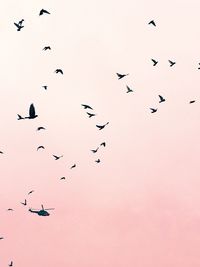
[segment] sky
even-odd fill
[[[167,1],[127,0],[121,1],[115,0],[76,0],[72,1],[56,0],[13,1],[8,0],[0,2],[0,60],[1,85],[0,90],[0,115],[1,119],[0,150],[5,153],[0,155],[0,186],[1,190],[0,213],[0,236],[5,237],[0,242],[0,266],[7,266],[12,260],[15,267],[53,267],[57,266],[82,267],[200,267],[199,249],[200,245],[200,193],[199,134],[200,102],[199,83],[200,41],[199,14],[200,2],[196,0],[171,0]],[[33,120],[17,120],[17,114],[27,117],[30,103],[34,103],[38,117]],[[42,217],[28,211],[29,208],[40,209],[42,204],[47,208],[54,208],[48,217]],[[89,119],[81,104],[88,104],[93,107],[96,116]],[[18,33],[14,23],[24,18],[24,28]],[[96,154],[91,153],[91,149],[96,149],[102,142],[106,142],[106,148],[101,146]],[[125,78],[118,80],[116,73],[130,73]],[[110,122],[101,132],[97,129],[96,124],[104,124]],[[52,14],[39,16],[39,11],[44,8]],[[63,69],[64,75],[54,74],[56,68]],[[43,46],[51,45],[52,51],[43,51]],[[126,94],[126,85],[133,89],[133,93]],[[160,104],[158,95],[162,95],[167,100]],[[173,60],[177,63],[170,69],[168,60]],[[55,162],[52,154],[64,156]],[[152,18],[156,23],[156,27],[147,24]],[[153,67],[151,58],[158,60],[157,66]],[[45,131],[36,131],[39,126],[46,127]],[[44,150],[36,151],[39,145],[45,146]],[[157,108],[157,113],[151,113],[150,108]],[[48,89],[44,91],[43,85],[48,85]],[[27,206],[21,204],[26,198]],[[192,100],[196,100],[195,104],[188,104]],[[30,190],[34,190],[33,194],[27,195]],[[75,163],[77,168],[69,169]],[[98,159],[102,161],[98,164],[94,161]],[[11,207],[13,212],[6,211]],[[66,179],[60,180],[63,175]]]

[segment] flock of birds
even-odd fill
[[[32,103],[29,108],[29,112],[28,116],[23,116],[19,114],[17,114],[18,118],[16,119],[21,120],[31,119],[35,119],[39,116],[36,113],[35,107],[33,103]],[[35,213],[40,216],[48,216],[50,215],[48,211],[49,210],[53,210],[52,208],[48,209],[45,209],[42,204],[40,209],[36,210],[29,208],[29,212]],[[93,108],[90,105],[86,104],[81,104],[81,105],[90,119],[91,118],[97,115],[93,112]],[[17,23],[14,23],[17,29],[17,31],[21,31],[24,27],[24,18]],[[91,150],[92,153],[97,153],[101,146],[102,147],[106,147],[106,142],[102,142],[97,148]],[[50,15],[50,12],[44,9],[40,9],[39,16],[46,15]],[[109,123],[110,122],[105,122],[107,123],[99,125],[97,124],[96,126],[98,130],[103,130]],[[130,74],[124,74],[116,73],[117,76],[119,80],[124,78],[125,77]],[[158,94],[159,99],[159,103],[163,103],[167,100],[162,96]],[[62,69],[56,69],[54,73],[64,75],[64,73]],[[126,89],[127,89],[126,93],[133,93],[133,90],[127,85],[126,84]],[[62,155],[59,156],[54,154],[52,155],[55,160],[58,160],[64,156]],[[174,67],[175,63],[177,62],[170,60],[168,60],[169,64],[170,67]],[[154,20],[151,20],[148,24],[156,28],[156,24]],[[151,59],[152,63],[153,63],[153,67],[157,66],[158,62],[157,60],[153,59]],[[20,202],[22,206],[27,206],[27,199],[26,199],[22,202]],[[43,49],[44,51],[51,50],[51,46],[45,46]],[[155,108],[150,108],[151,113],[155,113],[159,109]],[[37,131],[46,130],[46,128],[42,126],[41,126],[37,128]],[[42,145],[41,145],[37,147],[37,151],[38,151],[46,148]],[[98,157],[98,159],[94,161],[98,164],[102,161]],[[74,164],[69,168],[72,169],[74,168],[78,165]],[[9,261],[11,262],[7,265],[9,266],[13,266],[13,261]],[[48,85],[46,85],[42,87],[46,90],[48,89]],[[27,195],[34,193],[34,189],[27,193],[29,194]],[[60,178],[60,180],[64,180],[67,178],[64,176]],[[11,208],[8,208],[7,211],[15,211]],[[195,102],[195,100],[191,100],[189,103],[191,104]],[[4,154],[4,152],[0,150],[0,154]],[[4,239],[3,235],[0,239],[0,241]]]

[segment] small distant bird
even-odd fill
[[[61,177],[60,180],[65,180],[66,178],[65,177]]]
[[[2,151],[0,151],[0,154],[4,154],[4,152]]]
[[[24,202],[21,202],[22,205],[26,206],[27,204],[26,198]]]
[[[11,266],[9,267],[13,266],[13,262],[12,260],[8,266]]]
[[[96,116],[96,114],[94,114],[87,112],[87,113],[89,117],[90,118],[94,116]]]
[[[38,127],[37,130],[38,131],[42,130],[46,130],[46,128],[42,127]]]
[[[18,116],[18,120],[20,120],[24,119],[21,115],[17,114]]]
[[[64,74],[62,70],[63,69],[56,69],[55,72],[57,75],[59,73],[63,75]]]
[[[44,51],[49,50],[51,50],[51,47],[49,46],[45,46],[43,49]]]
[[[54,160],[58,160],[62,157],[64,156],[62,155],[63,156],[58,156],[54,155],[52,156],[56,159]]]
[[[127,93],[133,92],[133,90],[128,86],[126,86],[127,90],[126,94]]]
[[[32,194],[34,191],[35,190],[32,190],[28,192],[28,195]]]
[[[44,85],[46,86],[42,86],[46,91],[48,87],[49,86]]]
[[[80,104],[82,105],[84,109],[89,109],[93,110],[94,109],[90,106],[86,104]]]
[[[24,28],[24,26],[19,24],[20,23],[15,23],[13,24],[17,27],[17,31],[21,31],[22,28]]]
[[[94,161],[97,163],[100,163],[101,162],[99,158],[98,160]]]
[[[170,60],[167,61],[170,63],[170,67],[171,67],[177,63]]]
[[[96,153],[97,153],[97,152],[99,148],[98,146],[97,149],[90,150],[92,151],[90,152]]]
[[[39,17],[40,16],[44,14],[49,14],[51,13],[44,9],[41,9],[39,13]]]
[[[0,240],[3,240],[4,238],[5,237],[0,237]]]
[[[33,104],[31,104],[29,110],[29,117],[25,117],[25,119],[33,119],[39,116],[35,114],[35,108]]]
[[[197,68],[200,69],[200,67]],[[200,66],[200,63],[198,63],[199,64]]]
[[[76,164],[72,165],[70,169],[72,169],[76,167]]]
[[[40,149],[45,149],[45,147],[43,146],[38,146],[37,151]]]
[[[153,20],[152,20],[147,24],[155,26],[156,27],[155,21]]]
[[[192,100],[189,102],[190,104],[195,103],[195,100]]]
[[[153,66],[156,66],[158,63],[159,62],[154,59],[151,59],[153,63]]]
[[[123,78],[128,75],[130,74],[122,74],[116,73],[118,77],[119,80]]]
[[[160,95],[159,96],[160,99],[159,102],[160,103],[167,101]]]
[[[150,107],[151,113],[153,113],[157,112],[157,109],[151,108]]]
[[[100,146],[104,146],[105,148],[106,144],[105,141],[104,143],[103,141],[100,145]]]
[[[110,124],[109,123],[108,121],[106,124],[102,125],[96,125],[96,127],[100,130],[104,129],[106,125]]]
[[[13,209],[12,208],[8,208],[7,211],[13,211]]]

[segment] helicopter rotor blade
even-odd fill
[[[42,205],[41,204],[42,210],[44,210],[44,206]]]

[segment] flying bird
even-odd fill
[[[2,151],[0,151],[0,154],[4,154],[4,152]]]
[[[31,104],[29,110],[29,117],[25,117],[25,119],[33,119],[39,116],[35,114],[35,108],[33,104]]]
[[[32,194],[34,191],[35,190],[32,190],[28,192],[28,195]]]
[[[26,206],[27,204],[26,198],[24,202],[21,202],[22,205]]]
[[[105,141],[104,143],[103,141],[100,145],[100,146],[104,146],[105,148],[106,144]]]
[[[76,167],[76,164],[72,165],[70,169],[72,169]]]
[[[11,266],[9,267],[13,266],[13,262],[12,260],[8,266]]]
[[[90,106],[86,104],[81,104],[81,107],[82,105],[84,109],[89,109],[93,110],[94,109]]]
[[[158,63],[159,62],[154,59],[151,59],[153,63],[153,66],[156,66]]]
[[[56,159],[54,160],[58,160],[62,157],[64,156],[62,155],[63,156],[58,156],[54,155],[52,156]]]
[[[43,146],[38,146],[37,151],[40,149],[45,149],[45,147]]]
[[[24,19],[23,19],[19,21],[18,24],[19,25],[21,26],[24,21]]]
[[[46,91],[48,87],[49,86],[44,85],[46,86],[42,86]]]
[[[116,73],[118,77],[118,81],[119,80],[123,78],[128,75],[130,74],[122,74]]]
[[[127,90],[126,93],[129,93],[134,91],[128,86],[126,86]]]
[[[99,158],[98,160],[94,161],[97,163],[100,163],[101,162]]]
[[[13,209],[12,208],[8,208],[7,211],[13,211]]]
[[[66,178],[65,177],[61,177],[60,180],[65,180]]]
[[[0,240],[3,240],[4,238],[5,237],[0,237]]]
[[[51,13],[44,9],[41,9],[39,13],[39,17],[40,16],[44,14],[49,14]]]
[[[96,125],[96,127],[100,130],[104,129],[106,125],[110,124],[109,123],[108,121],[106,124],[102,125]]]
[[[166,101],[160,94],[159,96],[159,100],[160,98],[159,103],[161,103]]]
[[[153,113],[157,112],[157,109],[151,108],[150,107],[151,113]]]
[[[17,114],[18,116],[18,120],[20,120],[24,119],[21,115]]]
[[[44,51],[49,50],[51,50],[51,47],[49,46],[45,46],[43,49]]]
[[[152,20],[147,24],[155,26],[156,27],[155,21],[153,20]]]
[[[45,128],[41,126],[42,127],[38,127],[37,130],[38,131],[42,130],[46,130],[46,128]]]
[[[188,103],[190,104],[195,103],[195,100],[192,100]]]
[[[91,150],[91,152],[96,153],[97,153],[97,152],[99,148],[98,146],[96,149]]]
[[[62,70],[63,69],[56,69],[55,72],[57,75],[59,73],[63,75],[64,74]]]
[[[17,27],[17,31],[21,31],[22,28],[24,28],[24,26],[17,23],[15,23],[13,24]]]
[[[96,114],[94,114],[87,112],[87,113],[89,117],[90,118],[94,116],[96,116]]]
[[[170,63],[170,67],[171,67],[177,63],[170,60],[167,61]]]

